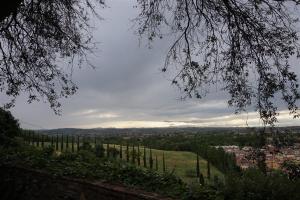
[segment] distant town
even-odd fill
[[[300,163],[300,143],[296,143],[292,146],[280,147],[280,148],[273,145],[267,145],[259,150],[265,154],[266,164],[269,169],[281,169],[282,164],[286,161],[293,161],[299,163]],[[257,165],[257,159],[253,156],[256,150],[256,149],[250,146],[239,147],[239,146],[234,145],[230,145],[228,146],[218,146],[222,148],[223,148],[226,153],[234,154],[236,159],[236,164],[242,169],[247,169],[251,167],[256,167]]]

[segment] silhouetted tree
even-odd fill
[[[67,134],[66,139],[66,150],[70,149],[69,148],[69,136]]]
[[[18,135],[20,131],[19,124],[18,122],[9,111],[3,110],[5,109],[0,108],[0,144],[4,142],[6,139],[7,138],[12,138]]]
[[[94,139],[94,145],[96,148],[97,142],[97,138],[95,134]]]
[[[144,145],[144,149],[142,150],[144,150],[143,155],[143,162],[145,169],[147,166],[146,153],[146,149]]]
[[[197,154],[196,167],[196,173],[198,180],[200,177],[200,170],[199,157],[198,152]]]
[[[36,134],[36,139],[37,147],[41,146],[40,145],[40,135],[38,134]]]
[[[51,136],[51,147],[54,147],[54,138],[55,137]]]
[[[80,149],[80,136],[78,134],[77,139],[77,151],[81,150]]]
[[[126,161],[129,162],[129,158],[130,159],[129,157],[129,152],[130,154],[129,150],[129,146],[127,142],[126,147]]]
[[[44,142],[45,138],[43,134],[41,136],[41,147],[44,148]]]
[[[166,172],[166,169],[165,156],[163,151],[162,161],[163,163],[162,162],[163,166],[163,172]]]
[[[106,153],[107,159],[110,155],[109,148],[109,143],[107,143],[106,146]]]
[[[72,140],[71,149],[73,153],[75,150],[74,146],[75,140],[74,135],[72,135]]]
[[[60,144],[61,146],[60,151],[61,149],[61,153],[64,149],[64,137],[62,133],[61,135],[61,144]]]
[[[140,155],[141,157],[140,151],[140,147],[138,143],[137,150],[137,162],[139,167],[140,165]]]
[[[172,1],[166,0],[137,0],[141,10],[136,20],[140,37],[146,37],[150,42],[157,38],[162,38],[169,33],[176,38],[167,55],[165,64],[161,71],[166,72],[172,65],[177,73],[172,82],[180,88],[187,95],[183,96],[201,98],[209,91],[209,85],[220,83],[224,85],[223,89],[230,93],[229,106],[236,106],[236,112],[244,111],[249,105],[254,103],[262,120],[266,124],[275,124],[278,113],[277,105],[273,98],[275,94],[280,93],[290,112],[295,117],[299,117],[297,102],[300,98],[296,74],[290,70],[289,59],[295,55],[299,56],[299,47],[296,24],[298,20],[291,8],[298,9],[299,5],[299,0],[283,1],[266,0],[262,1],[216,0],[207,1],[197,0],[176,0]]]
[[[199,182],[201,185],[205,185],[205,182],[204,177],[202,173],[201,172],[199,178]]]
[[[207,178],[210,179],[211,175],[210,166],[210,162],[211,161],[207,160]]]
[[[150,169],[153,169],[153,159],[152,154],[152,150],[150,147],[149,152],[149,165]]]
[[[119,153],[119,157],[122,161],[123,157],[123,148],[121,143],[120,146]]]
[[[57,59],[65,59],[72,67],[77,56],[79,66],[86,58],[86,53],[92,49],[91,42],[90,26],[88,22],[91,12],[98,16],[95,12],[96,5],[105,5],[102,0],[67,1],[53,0],[13,0],[1,2],[0,15],[0,89],[13,99],[5,105],[10,108],[14,103],[15,98],[23,91],[27,93],[29,102],[42,98],[46,98],[56,113],[60,112],[59,111],[60,104],[57,100],[61,97],[66,97],[75,93],[77,88],[70,78],[69,73],[62,70],[67,68],[58,65]]]
[[[95,147],[95,153],[97,157],[104,157],[105,154],[105,150],[102,144],[97,144]]]
[[[132,150],[132,163],[135,164],[136,156],[135,147],[133,143]]]
[[[58,151],[59,145],[59,137],[57,133],[56,138],[56,146],[55,147],[56,151]]]
[[[155,167],[156,165],[155,170],[158,171],[158,158],[156,154],[155,156],[155,165],[156,163]]]

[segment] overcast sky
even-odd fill
[[[234,109],[228,107],[227,103],[228,97],[225,93],[217,89],[212,89],[210,94],[202,100],[188,99],[184,101],[180,100],[181,94],[177,88],[172,86],[170,81],[172,76],[161,72],[166,53],[172,41],[167,38],[153,44],[153,48],[149,49],[146,43],[139,44],[139,39],[134,33],[131,20],[137,15],[137,10],[133,8],[135,1],[123,0],[108,1],[108,7],[101,11],[101,15],[106,20],[93,22],[96,28],[94,32],[94,41],[99,43],[95,52],[95,56],[91,56],[90,61],[95,65],[96,69],[85,66],[75,70],[73,79],[79,88],[78,92],[70,98],[61,100],[62,104],[62,115],[58,116],[50,109],[48,104],[43,102],[35,102],[28,105],[24,96],[20,96],[17,100],[16,106],[11,110],[14,116],[19,119],[22,127],[34,129],[41,128],[52,128],[73,127],[80,128],[113,127],[121,128],[126,127],[157,127],[180,126],[247,126],[245,125],[256,126],[260,124],[257,114],[251,110],[241,115],[234,115]],[[279,118],[279,125],[300,125],[300,119],[293,120],[283,108],[282,114]],[[298,76],[300,71],[298,67]]]

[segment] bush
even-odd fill
[[[10,139],[20,134],[21,130],[20,130],[18,121],[14,118],[10,112],[5,110],[2,108],[0,108],[0,145],[11,145],[11,142],[14,142]]]
[[[104,147],[103,146],[98,144],[98,145],[95,146],[95,152],[96,156],[100,158],[104,157],[105,151]]]

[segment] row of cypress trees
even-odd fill
[[[136,145],[129,146],[129,144],[126,144],[125,148],[125,152],[123,150],[123,144],[119,145],[119,149],[116,148],[115,143],[113,148],[111,148],[109,143],[107,143],[106,146],[106,156],[108,157],[112,157],[116,158],[117,156],[116,152],[118,151],[119,155],[119,159],[121,159],[136,165],[151,169],[159,170],[159,162],[158,157],[157,155],[153,156],[152,149],[148,147],[148,151],[146,147],[143,147],[143,153],[142,153],[140,145],[134,146]],[[163,151],[162,158],[162,171],[165,172],[167,171],[166,165],[164,152]],[[147,157],[147,152],[148,152],[148,156]],[[125,157],[123,154],[125,153]]]
[[[26,143],[34,146],[43,148],[47,146],[51,146],[57,151],[69,151],[74,152],[79,151],[83,143],[87,142],[88,143],[92,142],[95,147],[100,145],[102,148],[104,144],[100,142],[96,136],[93,140],[91,138],[87,137],[74,136],[59,134],[48,136],[50,135],[40,134],[33,131],[25,131],[22,136]],[[127,142],[125,151],[126,157],[123,157],[123,145],[119,145],[119,149],[117,149],[115,143],[112,148],[109,143],[106,143],[106,148],[104,148],[105,153],[107,157],[117,158],[118,153],[120,159],[126,158],[125,160],[134,164],[148,168],[158,170],[159,166],[159,161],[157,155],[153,156],[152,150],[150,147],[148,150],[148,157],[147,154],[147,148],[143,147],[143,154],[141,151],[140,145],[132,145],[131,148]],[[164,173],[166,170],[165,156],[163,152],[162,159],[162,169]]]
[[[148,150],[148,157],[147,154],[147,150],[144,146],[142,154],[140,145],[132,145],[131,148],[127,142],[125,149],[126,158],[123,155],[123,145],[119,145],[119,149],[117,149],[115,143],[112,148],[109,143],[106,143],[106,148],[103,148],[103,144],[95,136],[93,141],[91,138],[77,136],[73,136],[58,134],[50,136],[42,134],[38,134],[33,131],[25,131],[22,136],[27,143],[42,148],[46,146],[52,146],[57,151],[70,151],[72,152],[79,151],[82,143],[87,142],[93,142],[95,147],[100,145],[106,153],[106,157],[110,157],[117,158],[124,160],[133,164],[147,168],[158,170],[159,166],[159,163],[157,155],[153,156],[152,150],[150,147]],[[196,170],[196,174],[200,184],[204,184],[204,180],[203,173],[200,172],[199,154],[197,154]],[[166,169],[165,155],[163,151],[162,158],[162,171],[166,173],[167,167]],[[210,169],[210,163],[208,160],[207,165],[207,177],[209,180],[211,176]]]
[[[52,146],[57,151],[61,151],[70,150],[73,152],[78,151],[80,148],[80,144],[84,141],[84,137],[77,136],[77,137],[68,135],[64,136],[63,134],[56,134],[54,137],[52,134],[52,136],[41,134],[36,133],[32,131],[26,131],[23,135],[23,137],[26,143],[35,146],[39,147]]]

